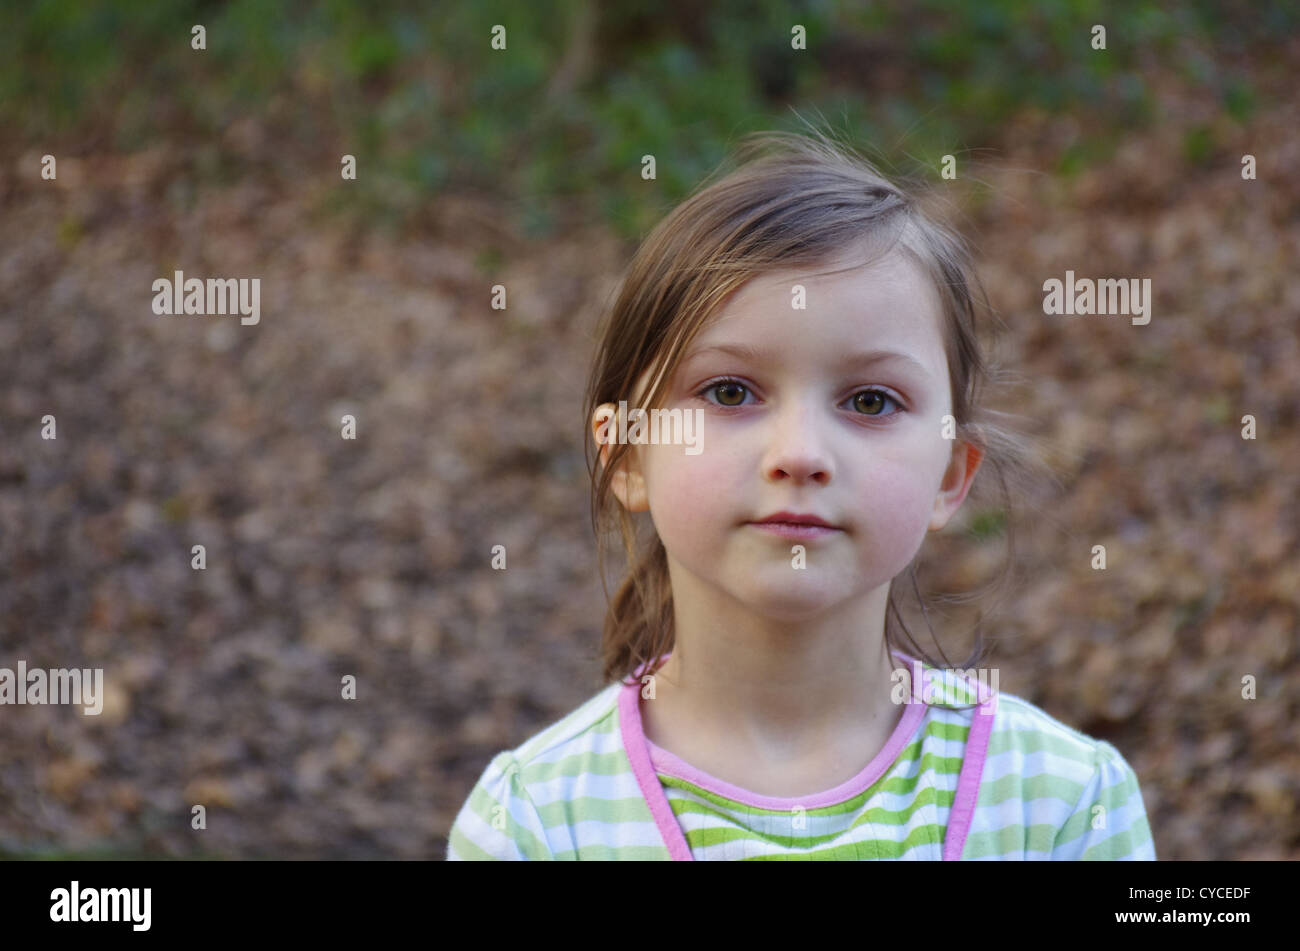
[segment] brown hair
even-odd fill
[[[771,271],[820,267],[839,259],[846,249],[867,240],[900,247],[920,264],[939,291],[957,437],[978,447],[999,476],[1009,553],[998,581],[1005,580],[1016,550],[1007,475],[1017,482],[1032,457],[1026,440],[994,421],[1004,415],[983,408],[978,397],[985,382],[1000,382],[996,369],[986,361],[976,335],[977,304],[992,313],[965,243],[957,234],[927,217],[908,193],[885,178],[870,161],[815,129],[813,138],[785,131],[749,134],[734,154],[741,167],[710,184],[726,162],[655,227],[633,258],[602,329],[585,396],[584,429],[601,579],[607,598],[604,533],[615,515],[630,569],[608,606],[602,637],[604,680],[626,679],[639,669],[653,674],[674,643],[673,605],[665,549],[656,533],[638,549],[635,523],[610,492],[611,480],[630,444],[612,443],[607,464],[598,471],[600,453],[590,424],[599,405],[634,399],[633,387],[644,371],[653,370],[642,408],[656,407],[692,339],[733,293],[752,277]],[[891,584],[885,627],[886,647],[893,651],[907,638],[913,656],[935,667],[942,666],[916,645],[899,612]],[[986,652],[978,620],[974,647],[962,667],[976,667]],[[929,626],[926,601],[916,586],[916,557],[905,571]],[[948,596],[936,600],[962,602],[983,596],[983,591],[967,597]]]

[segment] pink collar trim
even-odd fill
[[[673,860],[691,862],[694,858],[669,803],[656,771],[656,767],[715,793],[758,808],[787,811],[796,806],[815,808],[841,802],[869,787],[887,770],[916,732],[926,713],[921,684],[912,678],[912,699],[885,746],[857,775],[834,788],[810,797],[764,797],[706,774],[648,740],[644,733],[639,703],[641,684],[637,681],[623,685],[618,698],[620,730],[631,767],[650,812]],[[959,859],[972,819],[992,724],[996,698],[980,692],[982,704],[974,717],[944,844],[943,860]],[[911,665],[915,660],[901,651],[893,653]]]

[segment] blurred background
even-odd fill
[[[1300,8],[1291,3],[981,3],[691,2],[300,3],[35,1],[0,13],[0,667],[104,667],[106,696],[99,718],[65,706],[0,706],[0,855],[12,857],[441,858],[451,822],[488,760],[567,713],[601,687],[597,650],[604,606],[589,515],[580,400],[597,324],[639,239],[752,129],[796,129],[818,115],[895,172],[930,182],[972,244],[1004,325],[996,355],[1025,380],[999,407],[1022,415],[1060,481],[1026,502],[1042,512],[1016,540],[1023,581],[991,615],[1001,687],[1121,750],[1139,776],[1160,859],[1299,858],[1300,550],[1297,545],[1300,261]],[[1006,553],[1006,511],[972,506],[927,545],[922,577],[957,592],[990,577]],[[178,269],[190,277],[259,277],[261,321],[153,314],[151,282]],[[1042,282],[1072,269],[1080,277],[1150,277],[1152,319],[1044,316]],[[934,615],[949,655],[965,656],[972,613]],[[1108,571],[1091,570],[1092,545],[1107,545]],[[491,285],[508,287],[508,310],[491,309]],[[191,830],[192,804],[207,806],[207,829]],[[492,546],[507,546],[507,571],[490,568]],[[357,700],[340,699],[340,678],[357,677]],[[357,417],[357,439],[340,439],[342,415]],[[206,546],[207,569],[190,569],[192,545]],[[356,156],[356,181],[340,178],[342,155]],[[945,154],[956,156],[957,180],[938,175]],[[40,438],[45,414],[57,417],[57,440]],[[506,26],[507,49],[490,48],[493,25]],[[40,178],[43,155],[56,156],[57,179]],[[644,154],[656,156],[657,179],[640,178]],[[807,50],[791,49],[793,25],[806,27]],[[1090,47],[1095,23],[1106,25],[1106,50]],[[1243,415],[1256,417],[1257,439],[1241,439]],[[1242,180],[1245,154],[1256,157],[1258,180]],[[191,48],[193,25],[206,28],[206,50]],[[1245,675],[1257,678],[1256,700],[1241,699]]]

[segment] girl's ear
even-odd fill
[[[958,510],[969,492],[983,457],[982,451],[971,443],[959,440],[954,443],[951,458],[938,494],[935,499],[928,531],[936,531],[943,528]]]
[[[611,478],[610,487],[625,509],[632,512],[648,511],[649,507],[644,477],[641,471],[636,451],[638,447],[633,444],[619,461],[619,466]],[[603,403],[594,411],[592,422],[593,432],[598,446],[601,469],[606,466],[617,435],[617,409],[612,403]]]

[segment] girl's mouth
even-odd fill
[[[768,533],[787,538],[801,540],[808,540],[820,538],[843,530],[828,526],[803,523],[797,523],[773,521],[747,523],[752,527]]]

